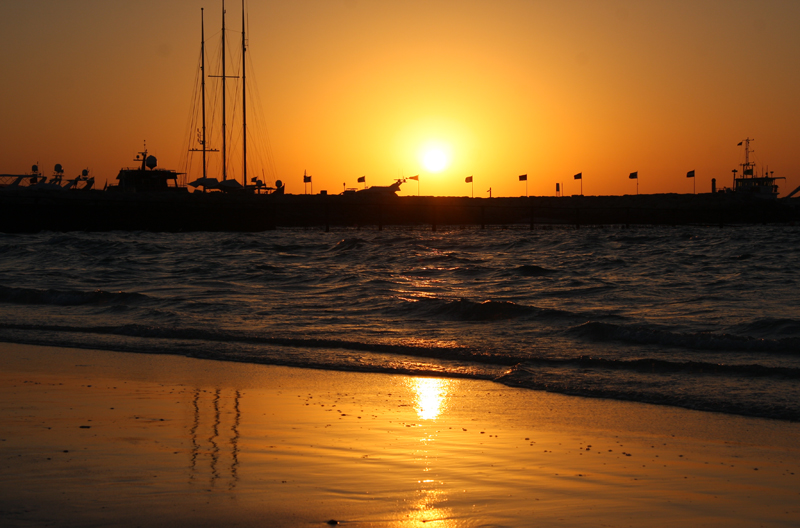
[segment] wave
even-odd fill
[[[364,247],[368,242],[364,239],[355,237],[353,238],[347,238],[340,241],[331,249],[337,251],[349,251],[355,249],[360,249]]]
[[[438,299],[421,298],[412,301],[408,301],[399,307],[390,310],[398,311],[405,315],[421,316],[426,318],[459,321],[495,321],[512,319],[524,317],[551,318],[564,318],[577,317],[574,313],[561,310],[540,308],[523,305],[508,301],[496,301],[488,300],[481,302],[476,302],[465,299],[454,301],[449,301]]]
[[[554,274],[559,272],[554,270],[535,265],[523,265],[516,268],[516,273],[523,276],[534,277],[545,276]]]
[[[299,337],[287,336],[264,336],[258,334],[194,328],[172,328],[134,324],[115,326],[92,326],[78,327],[54,325],[0,324],[0,330],[22,330],[30,335],[36,332],[55,332],[69,334],[89,334],[125,337],[178,340],[194,342],[201,346],[203,342],[218,342],[232,344],[269,345],[296,348],[333,349],[401,355],[434,359],[458,360],[493,365],[511,366],[519,362],[519,358],[506,356],[492,351],[453,346],[437,346],[413,345],[401,343],[374,343],[341,339]],[[81,342],[78,338],[70,343]]]
[[[627,343],[671,346],[697,350],[716,351],[724,350],[741,352],[745,351],[756,352],[777,352],[795,354],[800,353],[800,338],[790,337],[775,339],[754,337],[747,335],[721,334],[708,332],[690,333],[684,333],[674,332],[649,325],[622,325],[593,321],[568,329],[566,333],[598,342],[613,341],[618,341]]]
[[[473,362],[495,365],[516,366],[523,365],[552,368],[559,367],[571,367],[656,373],[688,372],[720,376],[735,375],[751,377],[773,376],[800,380],[800,368],[786,367],[773,367],[755,364],[728,364],[699,361],[675,361],[648,358],[632,359],[614,359],[586,356],[580,356],[571,358],[517,355],[512,353],[458,346],[430,345],[418,341],[413,344],[401,343],[382,343],[330,338],[313,338],[301,336],[268,336],[244,332],[235,332],[213,329],[166,327],[151,325],[130,324],[115,326],[85,326],[77,327],[58,325],[0,324],[0,330],[20,330],[28,332],[55,332],[71,334],[90,334],[140,338],[167,339],[198,342],[216,342],[280,346],[293,348],[334,349]]]
[[[57,290],[53,289],[43,290],[0,286],[0,302],[13,304],[67,306],[94,305],[104,305],[126,303],[136,303],[149,299],[148,295],[128,292],[109,292],[101,290],[90,291],[68,290]]]
[[[792,367],[773,367],[757,364],[736,364],[714,363],[703,361],[672,361],[660,359],[645,358],[628,360],[599,358],[587,356],[581,356],[573,358],[548,358],[540,357],[528,359],[519,364],[514,368],[524,368],[541,366],[550,367],[574,367],[582,369],[602,369],[612,371],[625,371],[655,374],[683,373],[696,375],[756,377],[772,377],[788,379],[800,379],[800,368]]]
[[[785,318],[763,318],[750,322],[734,326],[731,330],[747,334],[762,335],[766,336],[775,335],[789,335],[796,336],[800,335],[800,320]]]
[[[552,369],[518,365],[494,380],[508,386],[588,397],[596,397],[672,406],[704,411],[719,412],[800,422],[800,408],[794,399],[775,399],[768,395],[776,391],[796,394],[796,376],[785,380],[775,376],[751,378],[720,376],[685,376],[662,372],[655,376],[651,373],[636,371],[620,375],[601,369],[572,368]]]

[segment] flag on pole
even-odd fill
[[[414,175],[416,176],[411,176],[407,179],[419,181],[419,175]]]
[[[465,183],[472,183],[473,181],[473,176],[469,176],[465,178]]]
[[[527,174],[522,174],[524,175],[519,175],[519,181],[527,181]]]
[[[365,176],[361,176],[363,177],[359,177],[357,181],[359,182],[357,183],[365,183]]]
[[[630,173],[629,178],[630,179],[638,179],[638,172],[639,171]]]
[[[574,177],[575,180],[581,180],[582,178],[582,173],[577,173],[579,174],[575,174]]]
[[[687,178],[694,178],[695,176],[695,172],[696,171],[692,170],[688,172],[687,173]]]
[[[308,175],[304,175],[304,183],[310,183],[312,180],[312,176]]]
[[[743,142],[740,142],[736,145],[738,146],[742,146]]]

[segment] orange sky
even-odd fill
[[[518,196],[526,193],[517,176],[527,172],[529,195],[554,195],[556,181],[564,184],[568,195],[581,190],[573,175],[582,171],[584,195],[636,193],[629,172],[639,171],[639,193],[693,192],[686,171],[696,170],[698,191],[707,192],[714,176],[719,186],[730,185],[731,170],[744,160],[740,140],[752,137],[756,161],[788,180],[779,182],[783,195],[800,185],[800,161],[795,150],[800,136],[800,31],[800,2],[793,0],[707,0],[421,1],[297,0],[290,2],[248,0],[250,56],[261,105],[248,110],[250,124],[266,123],[273,157],[265,157],[264,135],[253,131],[249,172],[272,183],[276,177],[287,183],[287,193],[303,193],[302,171],[313,175],[313,189],[337,193],[366,174],[368,185],[387,185],[400,176],[419,174],[422,195],[470,195],[471,187],[463,178],[474,175],[476,196]],[[0,173],[22,173],[37,161],[48,174],[60,162],[69,177],[88,167],[101,183],[131,162],[144,140],[163,168],[185,167],[189,120],[199,55],[200,7],[205,7],[209,60],[219,46],[220,0],[127,0],[25,0],[0,3],[0,123]],[[227,0],[230,45],[240,45],[241,0]],[[423,164],[423,155],[434,147],[448,155],[448,165],[438,173]],[[237,153],[230,164],[233,177],[242,175]],[[417,194],[417,182],[408,181],[400,194]],[[194,155],[190,178],[198,177],[199,156]],[[219,172],[219,154],[214,154],[211,171]],[[208,79],[211,93],[220,81]]]

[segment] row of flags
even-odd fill
[[[312,176],[306,174],[305,170],[303,178],[304,183],[312,183]],[[634,179],[638,180],[638,170],[629,174],[629,179]],[[695,170],[687,171],[686,178],[695,178]],[[527,174],[523,174],[518,176],[519,181],[527,181]],[[357,179],[358,183],[366,183],[366,176],[362,176]],[[465,178],[465,183],[473,183],[473,177],[472,175]],[[582,173],[578,173],[574,175],[574,180],[582,180]],[[419,181],[419,174],[406,178],[412,180]],[[752,170],[745,171],[745,176],[749,172],[752,176]]]

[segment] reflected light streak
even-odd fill
[[[449,380],[430,378],[412,378],[407,381],[409,388],[414,392],[416,412],[421,420],[436,420],[445,409],[450,390],[453,381]]]
[[[455,528],[461,525],[455,517],[451,508],[442,507],[448,500],[447,494],[442,491],[433,489],[422,489],[420,492],[420,497],[409,512],[410,516],[408,526],[418,526],[421,524],[425,525],[429,523],[439,528]]]

